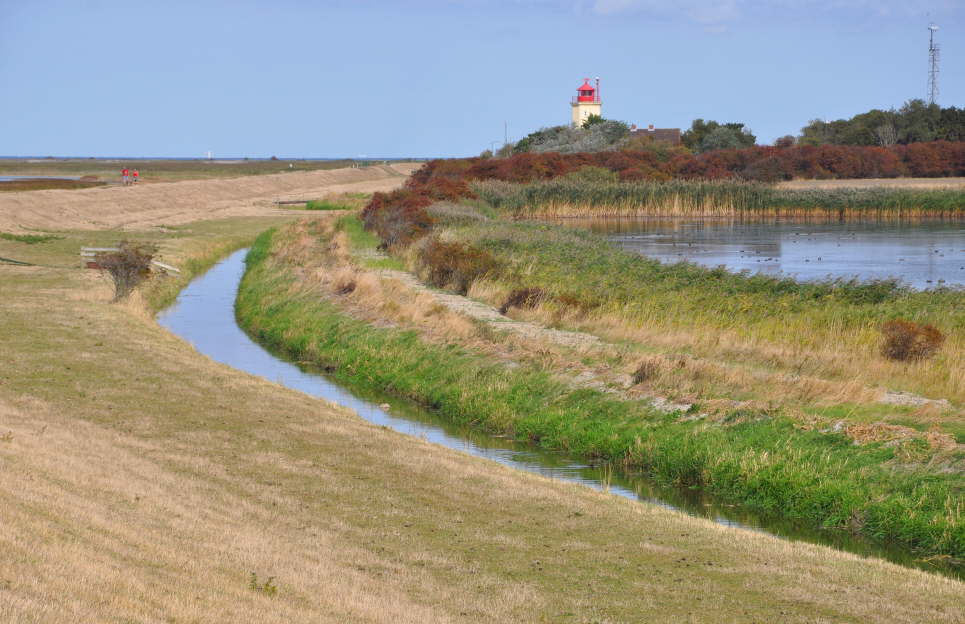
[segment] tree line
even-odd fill
[[[903,145],[940,140],[947,141],[965,141],[965,110],[954,107],[943,108],[936,104],[926,104],[923,100],[915,99],[906,103],[899,109],[883,110],[875,109],[856,115],[851,118],[831,121],[813,120],[803,128],[797,142],[803,145],[832,145],[878,146]]]

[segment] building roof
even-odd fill
[[[679,128],[640,128],[631,130],[631,135],[636,136],[649,136],[655,141],[662,141],[677,145],[681,143],[681,132]]]
[[[590,86],[589,79],[587,78],[582,86],[578,87],[578,91],[582,91],[587,90],[595,91],[595,87],[591,85]]]

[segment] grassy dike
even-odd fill
[[[524,365],[510,370],[456,345],[422,343],[414,332],[390,328],[377,328],[351,318],[313,292],[299,290],[297,267],[274,261],[273,245],[285,245],[284,235],[261,234],[250,252],[236,307],[239,322],[259,340],[289,353],[293,357],[333,368],[335,378],[388,390],[417,401],[454,420],[578,454],[621,462],[667,482],[700,487],[763,510],[809,521],[829,527],[846,527],[877,538],[899,540],[925,553],[965,557],[965,526],[962,521],[960,476],[891,467],[896,451],[881,444],[855,445],[843,435],[800,430],[794,422],[777,414],[738,414],[731,425],[679,421],[679,414],[665,415],[638,401],[621,401],[594,390],[574,390],[553,379],[547,371]]]

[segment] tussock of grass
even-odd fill
[[[259,340],[286,351],[299,360],[312,360],[331,370],[342,381],[384,389],[418,401],[451,420],[582,455],[622,462],[670,483],[703,487],[768,512],[810,521],[827,527],[845,527],[879,538],[899,540],[929,553],[965,556],[965,528],[957,502],[961,484],[960,476],[888,467],[896,458],[896,449],[877,442],[857,447],[845,435],[801,430],[780,412],[736,411],[721,425],[678,420],[678,415],[653,411],[646,402],[621,400],[596,390],[574,389],[555,380],[545,371],[526,365],[509,369],[462,347],[423,342],[413,331],[374,327],[347,317],[331,304],[314,296],[300,296],[294,268],[272,259],[272,234],[261,235],[250,253],[236,308],[239,320]]]

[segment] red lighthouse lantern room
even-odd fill
[[[578,88],[578,95],[575,100],[578,102],[599,102],[599,96],[597,88],[591,85],[589,77],[584,79],[584,84]]]

